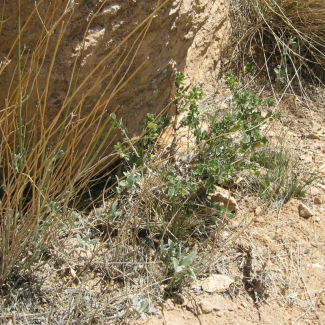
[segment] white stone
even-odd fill
[[[121,8],[121,6],[117,4],[113,4],[103,9],[102,14],[115,15]]]
[[[317,186],[323,190],[325,191],[325,185],[318,183],[315,185]]]
[[[309,193],[313,196],[319,195],[321,191],[319,188],[315,187],[311,187],[309,191]]]
[[[229,286],[235,281],[229,277],[225,275],[214,274],[201,281],[201,284],[203,291],[210,293],[217,292],[222,292],[228,290]]]

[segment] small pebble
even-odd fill
[[[315,197],[314,198],[314,203],[317,205],[321,205],[323,203],[321,198],[317,196]]]
[[[312,133],[311,133],[307,135],[307,138],[311,139],[320,140],[321,139],[319,135]]]
[[[306,218],[306,219],[311,217],[315,215],[315,213],[308,207],[304,204],[300,204],[298,208],[299,213],[300,217]]]

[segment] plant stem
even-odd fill
[[[18,97],[19,95],[18,104],[18,119],[17,124],[18,130],[19,152],[21,158],[24,152],[24,139],[25,135],[23,130],[22,111],[22,95],[21,74],[21,11],[20,9],[21,5],[20,0],[18,0]]]

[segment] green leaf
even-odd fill
[[[194,260],[197,254],[197,253],[198,252],[194,251],[188,255],[182,260],[180,265],[184,267],[188,267]]]
[[[193,269],[191,268],[190,267],[187,271],[187,273],[193,280],[197,280],[196,274],[195,273]]]
[[[116,212],[117,208],[118,201],[117,200],[113,202],[110,210],[110,213],[113,214]]]
[[[246,65],[246,71],[249,72],[252,70],[252,66],[253,66],[251,62],[248,62]]]
[[[77,234],[76,237],[79,244],[83,244],[81,243],[83,242],[81,237],[80,234]]]
[[[178,268],[179,267],[179,263],[178,259],[174,258],[172,258],[174,269],[176,273]]]

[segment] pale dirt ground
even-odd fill
[[[224,273],[235,279],[235,283],[228,292],[211,294],[194,290],[190,286],[175,298],[170,298],[159,309],[157,315],[132,324],[178,325],[241,324],[308,324],[321,325],[325,324],[325,180],[325,118],[324,110],[307,108],[296,111],[290,103],[283,113],[284,117],[282,123],[276,122],[271,129],[270,135],[275,141],[282,136],[297,155],[301,165],[307,167],[306,171],[317,171],[321,177],[309,188],[307,195],[300,200],[294,199],[283,205],[273,206],[267,213],[261,214],[262,208],[260,200],[249,197],[238,199],[239,211],[228,227],[227,233],[235,232],[253,219],[251,226],[244,230],[234,246],[224,256]],[[256,273],[262,272],[261,264],[265,263],[266,275],[265,289],[268,297],[263,303],[255,304],[253,298],[245,291],[240,283],[243,276],[239,266],[246,257],[250,251]],[[298,206],[302,202],[309,206],[316,214],[307,220],[299,216]]]

